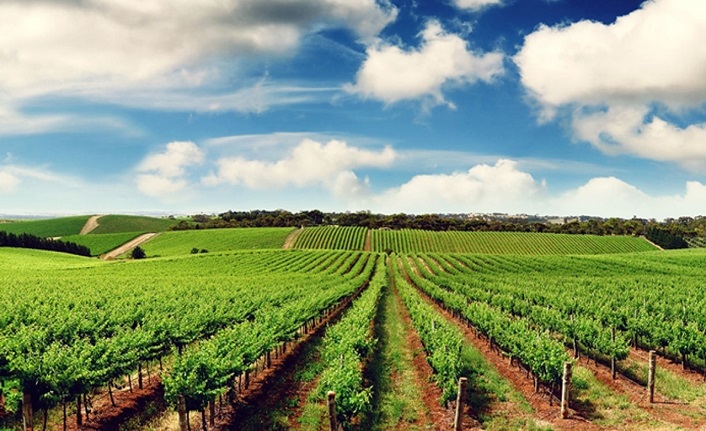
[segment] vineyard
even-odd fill
[[[349,227],[327,226],[323,227],[305,228],[298,236],[294,246],[295,248],[304,249],[325,249],[348,250],[364,250],[367,229],[360,227]]]
[[[146,244],[144,248],[148,256],[175,256],[192,253],[192,250],[214,252],[257,249],[281,249],[287,236],[292,232],[292,228],[234,228],[232,229],[219,229],[164,232]]]
[[[379,252],[390,250],[400,253],[416,253],[420,252],[494,254],[544,255],[625,253],[655,250],[655,248],[642,238],[586,235],[548,234],[516,232],[465,232],[451,231],[441,232],[403,229],[398,231],[388,230],[371,230],[371,250]]]
[[[37,429],[118,429],[129,416],[125,399],[160,399],[166,409],[131,429],[275,429],[328,430],[332,419],[343,429],[525,429],[691,429],[706,425],[706,384],[706,324],[705,309],[706,251],[657,251],[641,238],[488,233],[367,230],[363,228],[323,227],[298,230],[293,249],[281,249],[292,228],[245,228],[163,233],[144,246],[149,259],[110,262],[40,251],[0,248],[0,270],[4,274],[0,300],[0,424],[16,430],[24,422]],[[558,408],[565,363],[574,365],[574,385],[568,396],[569,413],[562,419]],[[647,401],[649,351],[657,351],[656,405]],[[83,235],[106,245],[132,234]],[[459,378],[467,378],[466,401],[457,405]]]
[[[658,249],[644,239],[636,237],[529,233],[521,232],[472,232],[450,231],[431,231],[404,229],[400,230],[380,229],[367,230],[361,227],[344,227],[328,226],[326,227],[303,228],[294,245],[295,248],[310,249],[366,250],[376,252],[417,253],[461,253],[486,254],[549,255],[612,254],[651,251]],[[370,241],[366,246],[368,236]]]

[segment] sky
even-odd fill
[[[706,24],[706,1],[697,0],[150,0],[2,0],[0,8],[0,214],[37,215],[125,213],[189,214],[261,209],[427,213],[499,213],[540,215],[663,218],[706,214],[706,52],[702,34]]]

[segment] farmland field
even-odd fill
[[[65,236],[60,239],[63,241],[71,242],[88,247],[91,251],[91,256],[99,256],[107,252],[116,248],[121,245],[142,234],[144,232],[124,232],[126,233],[102,234],[78,235]]]
[[[89,216],[76,216],[72,217],[66,217],[42,220],[20,221],[4,223],[0,223],[0,230],[16,234],[26,233],[41,237],[59,237],[78,234],[89,218]]]
[[[172,219],[141,216],[115,215],[103,215],[98,220],[98,227],[90,233],[95,234],[107,234],[131,232],[162,232],[175,225],[177,221]]]
[[[553,234],[514,232],[468,232],[450,231],[440,232],[404,229],[396,231],[392,230],[371,230],[371,250],[379,252],[390,250],[400,253],[434,252],[494,254],[545,255],[574,254],[593,254],[624,253],[657,250],[654,246],[641,238],[621,236],[608,236]]]
[[[218,252],[254,249],[281,249],[288,235],[292,232],[293,228],[234,228],[232,229],[217,229],[167,232],[161,234],[147,243],[143,247],[149,256],[172,256],[188,254],[194,249],[198,251]]]
[[[0,291],[0,417],[0,426],[21,424],[21,406],[31,404],[37,430],[47,409],[50,429],[62,429],[64,405],[69,423],[88,422],[96,429],[118,429],[118,419],[131,416],[120,409],[142,396],[153,397],[163,387],[168,410],[140,429],[178,429],[177,410],[191,411],[191,429],[281,429],[326,430],[326,392],[336,390],[337,420],[347,429],[451,429],[458,378],[468,377],[468,398],[463,429],[691,429],[706,426],[706,391],[701,378],[706,365],[706,250],[657,251],[641,238],[579,237],[573,242],[555,235],[441,235],[437,232],[387,231],[332,227],[303,229],[291,250],[280,249],[292,229],[244,228],[163,233],[145,246],[148,259],[108,262],[49,252],[0,248],[3,287]],[[574,364],[576,384],[569,397],[569,419],[561,419],[557,405],[563,366],[566,361]],[[648,351],[657,351],[656,405],[645,401]],[[77,398],[94,406],[96,414],[77,416]],[[484,245],[485,253],[449,253],[446,249]],[[371,248],[392,250],[391,254],[365,251],[367,232],[371,233]],[[85,235],[105,242],[118,241],[118,235]],[[313,249],[326,246],[350,250]]]
[[[321,227],[305,228],[298,236],[293,248],[308,249],[327,249],[350,250],[363,250],[365,246],[366,233],[367,229],[360,227],[350,227],[327,226]]]

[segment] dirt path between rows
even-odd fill
[[[366,233],[365,245],[364,246],[364,251],[371,251],[371,231],[369,228]]]
[[[86,223],[81,230],[79,234],[81,235],[85,235],[96,229],[99,225],[98,220],[103,215],[94,215],[89,218]]]
[[[400,314],[395,318],[401,318],[407,334],[406,342],[413,354],[414,374],[417,388],[420,388],[424,403],[425,419],[427,424],[434,424],[434,429],[438,431],[447,430],[453,428],[454,410],[443,408],[440,401],[443,395],[442,390],[434,382],[434,373],[427,359],[421,339],[415,330],[408,311],[402,302],[393,278],[391,284],[392,288],[390,293],[396,303]],[[398,424],[399,430],[415,429],[414,425],[421,426],[425,424]],[[464,414],[464,423],[471,419]]]
[[[290,233],[286,239],[282,247],[284,249],[292,249],[296,240],[303,230],[303,228],[297,228]]]
[[[108,252],[101,256],[101,259],[106,260],[112,260],[134,248],[146,242],[154,237],[158,235],[158,233],[147,233],[137,237],[115,249]]]

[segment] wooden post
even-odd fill
[[[456,402],[456,408],[454,422],[454,431],[461,431],[463,423],[463,413],[466,397],[467,377],[460,377],[458,384],[458,390]]]
[[[180,431],[187,431],[188,427],[188,419],[187,415],[186,404],[184,396],[180,395],[177,398],[177,406],[179,418],[179,427]]]
[[[33,431],[33,412],[31,394],[28,392],[23,392],[23,402],[22,406],[23,412],[23,419],[24,427],[25,431]]]
[[[142,368],[142,364],[140,363],[138,363],[138,387],[139,389],[143,389],[143,383]]]
[[[216,416],[215,409],[215,399],[209,402],[209,424],[211,428],[215,427],[215,414]]]
[[[611,363],[610,361],[611,367],[611,371],[612,379],[615,380],[616,378],[616,364],[615,355],[611,355]],[[614,344],[615,342],[615,326],[611,327],[611,339]]]
[[[337,431],[338,426],[337,425],[336,410],[335,395],[335,391],[329,391],[327,395],[328,403],[328,413],[330,425],[330,431]]]
[[[565,362],[564,367],[562,380],[561,407],[561,418],[564,419],[568,418],[569,412],[569,398],[571,382],[572,374],[572,366],[571,362]]]
[[[656,362],[656,351],[652,350],[649,353],[649,370],[648,379],[649,401],[650,403],[654,403],[655,378]]]

